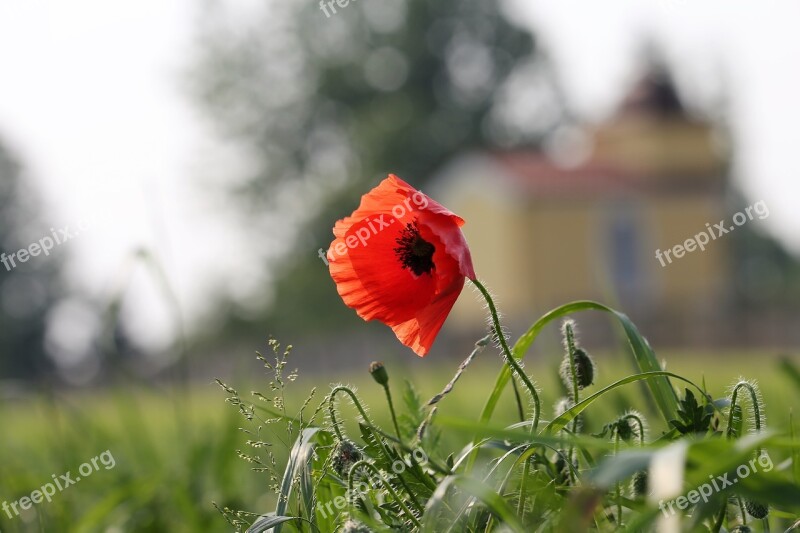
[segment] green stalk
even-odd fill
[[[747,523],[747,514],[743,501],[741,497],[737,495],[736,497],[742,516],[742,525],[746,525]]]
[[[397,419],[388,383],[383,385],[390,411],[393,424],[398,440],[402,441],[402,438]]]
[[[538,394],[533,384],[513,356],[502,331],[497,310],[493,301],[489,293],[482,283],[475,279],[471,279],[471,281],[481,293],[487,303],[493,323],[494,330],[501,345],[505,363],[510,367],[512,371],[524,384],[532,396],[534,403],[534,416],[533,420],[532,431],[537,430],[540,414],[540,402]]]
[[[537,430],[540,416],[540,400],[535,387],[514,357],[507,343],[501,327],[497,310],[495,305],[491,296],[483,284],[476,279],[469,280],[476,286],[483,296],[487,303],[492,319],[495,332],[502,348],[502,353],[506,363],[523,383],[531,394],[534,402],[534,416],[531,428],[532,433]],[[529,474],[529,462],[527,459],[523,468],[520,491],[520,495],[517,512],[521,517],[524,513],[526,494],[527,478]]]
[[[719,533],[721,529],[726,515],[727,507],[727,500],[725,500],[722,505],[721,509],[713,527],[712,531]]]
[[[575,350],[574,333],[570,322],[567,322],[565,326],[565,332],[566,336],[569,360],[570,360],[570,372],[572,385],[573,405],[577,405],[579,401],[579,389],[577,380],[575,360]],[[578,417],[573,418],[572,429],[573,434],[577,434],[578,424]],[[571,443],[568,454],[570,462],[572,460],[574,449]],[[570,477],[572,480],[572,473],[570,469]]]

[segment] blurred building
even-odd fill
[[[681,341],[707,336],[708,331],[696,331],[717,320],[731,294],[731,242],[723,238],[671,262],[656,257],[656,250],[667,250],[729,216],[726,200],[728,166],[713,125],[687,112],[668,75],[655,68],[634,86],[613,119],[595,128],[561,127],[539,151],[467,153],[448,164],[441,172],[435,193],[446,205],[468,221],[464,230],[473,253],[476,270],[498,297],[510,324],[528,325],[546,310],[573,300],[592,299],[622,309],[643,327],[647,323]],[[461,298],[453,312],[452,322],[467,329],[483,323],[485,312],[472,298]]]

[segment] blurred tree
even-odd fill
[[[749,309],[757,314],[769,310],[780,310],[797,313],[800,297],[800,261],[789,252],[785,246],[759,228],[759,224],[748,222],[731,234],[733,288],[732,301],[738,309]],[[751,205],[741,193],[734,193],[732,203],[735,209],[730,212],[743,212]]]
[[[52,371],[52,364],[45,351],[46,314],[60,294],[59,272],[61,264],[56,256],[34,258],[24,263],[9,260],[8,256],[49,234],[47,226],[39,222],[40,207],[35,197],[24,182],[20,167],[6,148],[0,142],[0,253],[5,253],[7,260],[0,264],[0,378],[29,379],[39,378]]]
[[[421,189],[440,166],[456,154],[466,150],[534,145],[563,118],[563,106],[547,62],[536,51],[532,35],[511,25],[494,0],[351,0],[347,7],[309,2],[269,2],[259,14],[225,11],[218,2],[209,2],[200,30],[201,54],[192,76],[192,91],[223,134],[248,156],[250,173],[230,185],[242,203],[248,226],[262,228],[265,244],[278,233],[292,244],[273,242],[272,246],[285,248],[279,265],[269,265],[276,273],[270,308],[237,322],[237,333],[254,321],[263,335],[265,319],[271,332],[340,328],[356,321],[354,313],[345,313],[317,251],[330,243],[332,223],[354,209],[361,195],[391,171]],[[237,302],[230,302],[236,316]]]

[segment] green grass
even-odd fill
[[[237,456],[237,449],[247,452],[246,437],[239,429],[247,422],[224,400],[225,394],[213,384],[195,384],[190,392],[127,389],[33,398],[0,404],[0,503],[15,501],[52,480],[50,476],[76,471],[80,465],[108,449],[117,463],[113,469],[102,469],[18,517],[10,518],[0,510],[0,531],[231,531],[229,525],[211,503],[261,514],[275,507],[276,501],[267,474],[251,472],[251,465]],[[800,405],[800,392],[771,353],[661,353],[669,370],[705,384],[714,397],[723,396],[728,386],[740,375],[759,380],[767,408],[768,426],[786,432],[790,413]],[[476,421],[502,363],[491,346],[466,371],[450,395],[441,402],[438,418]],[[329,390],[329,380],[357,385],[362,402],[371,406],[370,417],[389,433],[391,426],[382,389],[373,381],[365,371],[323,379],[318,376],[302,376],[287,388],[287,411],[297,410],[311,387],[319,386],[317,404]],[[423,401],[440,391],[458,366],[429,359],[424,371],[411,376],[403,372],[401,362],[387,363],[394,399],[401,399],[404,379],[413,380]],[[643,390],[634,384],[606,395],[586,413],[586,433],[600,430],[614,415],[633,405]],[[556,375],[557,360],[530,361],[525,366],[542,391],[542,404],[550,407],[564,389]],[[627,357],[608,353],[596,355],[599,370],[595,390],[631,373]],[[463,446],[468,435],[441,427],[436,456],[442,460]],[[507,389],[490,421],[493,426],[505,426],[518,421],[516,403]],[[347,434],[358,435],[355,412],[341,401]],[[267,376],[248,385],[232,384],[241,391],[266,390]],[[275,456],[280,465],[286,460],[290,442],[275,443]],[[664,425],[651,413],[652,435],[657,435]],[[550,410],[544,410],[543,419],[552,419]]]

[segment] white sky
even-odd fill
[[[70,273],[77,286],[102,295],[119,277],[126,256],[138,245],[146,245],[160,254],[190,320],[205,311],[207,288],[219,283],[237,295],[246,293],[258,277],[259,263],[227,218],[220,198],[197,181],[197,170],[213,162],[212,174],[224,177],[224,161],[201,158],[215,142],[204,121],[188,101],[181,86],[181,70],[189,66],[196,3],[189,0],[122,2],[94,0],[4,0],[0,5],[0,138],[16,151],[49,204],[48,219],[53,226],[73,225],[102,206],[108,207],[92,229],[69,243]],[[597,120],[609,112],[620,95],[620,83],[631,80],[633,60],[646,29],[652,29],[668,46],[670,57],[696,79],[717,80],[719,60],[727,70],[726,87],[732,100],[732,125],[739,147],[738,176],[752,202],[764,199],[772,214],[760,222],[800,252],[800,208],[800,159],[796,154],[794,130],[800,122],[800,31],[800,3],[791,1],[671,0],[516,0],[555,63],[572,105],[588,119]],[[131,293],[134,324],[156,345],[169,336],[169,315],[151,283],[138,278]]]

